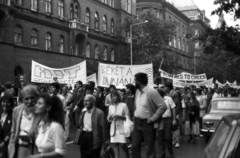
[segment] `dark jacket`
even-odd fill
[[[105,117],[103,112],[99,109],[95,107],[94,108],[92,115],[92,124],[93,140],[93,149],[96,149],[101,148],[104,143],[106,138],[105,135]],[[86,111],[82,111],[80,117],[79,121],[80,125],[80,129],[83,129],[84,125],[83,119]]]
[[[7,158],[8,156],[8,147],[9,139],[6,143],[5,140],[5,138],[8,136],[10,140],[10,136],[12,124],[12,112],[9,112],[4,123],[3,122],[3,127],[1,124],[0,133],[0,143],[3,142],[5,143],[3,148],[1,148],[2,157],[5,158],[5,157]]]
[[[189,115],[189,119],[190,123],[195,123],[196,120],[199,120],[200,114],[200,107],[199,103],[197,99],[196,99],[191,103],[189,100],[187,107],[187,111]],[[194,112],[194,115],[191,114],[191,112]],[[191,124],[190,125],[191,127]]]

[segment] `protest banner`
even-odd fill
[[[87,82],[91,81],[95,82],[95,87],[97,87],[97,84],[96,73],[93,74],[87,77]]]
[[[210,79],[206,81],[195,83],[188,83],[177,80],[173,80],[173,86],[176,87],[180,88],[192,86],[193,85],[197,87],[204,86],[208,87],[212,86],[213,82],[213,78]]]
[[[57,77],[57,81],[62,84],[71,84],[71,85],[75,84],[75,82],[80,80],[84,83],[86,83],[86,61],[84,61],[78,64],[71,67],[63,68],[51,68],[38,63],[34,61],[32,61],[31,78],[31,82],[40,83],[52,83]]]
[[[171,74],[164,71],[160,69],[159,70],[161,73],[161,77],[164,78],[175,80],[190,81],[206,81],[207,79],[207,77],[205,73],[204,74],[200,74],[196,75],[184,72],[183,72],[179,74]]]
[[[105,87],[110,87],[108,86],[112,84],[114,85],[118,88],[126,88],[124,87],[128,84],[135,84],[134,75],[137,73],[142,72],[147,74],[148,76],[148,84],[149,86],[153,86],[153,73],[152,64],[140,65],[123,65],[109,64],[99,63],[98,68],[98,86]]]

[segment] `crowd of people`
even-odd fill
[[[131,84],[126,85],[126,89],[117,89],[115,85],[110,85],[109,88],[96,87],[94,82],[91,81],[84,85],[81,81],[77,81],[74,88],[54,82],[49,85],[27,85],[21,88],[17,88],[9,82],[0,87],[0,114],[1,118],[0,131],[0,157],[5,158],[56,158],[65,157],[67,150],[66,143],[70,138],[69,134],[72,126],[76,126],[80,131],[77,142],[80,147],[81,158],[94,158],[107,157],[112,150],[115,158],[121,158],[120,147],[125,153],[126,157],[141,158],[141,153],[142,145],[145,145],[146,154],[146,158],[156,158],[155,142],[158,142],[160,158],[165,158],[167,149],[172,158],[176,158],[173,148],[179,148],[184,135],[189,135],[188,143],[196,144],[196,139],[201,136],[202,117],[206,114],[210,103],[213,98],[222,97],[238,97],[240,92],[227,86],[221,89],[215,84],[214,88],[201,87],[197,88],[193,86],[180,89],[174,88],[171,82],[167,82],[161,87],[149,87],[147,74],[143,73],[139,73],[135,75],[135,85]],[[126,120],[130,120],[134,125],[130,129],[131,133],[126,136]],[[38,150],[35,153],[36,146]]]

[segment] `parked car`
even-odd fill
[[[229,115],[232,114],[240,114],[240,98],[232,98],[228,97],[230,98],[216,98],[212,100],[207,113],[203,118],[201,131],[202,133],[205,137],[207,143],[211,136],[215,131],[218,125],[223,116]]]
[[[204,158],[240,158],[240,114],[236,115],[234,115],[224,116],[218,126],[210,141],[205,149],[204,156]]]

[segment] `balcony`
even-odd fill
[[[89,32],[89,26],[86,24],[79,21],[75,19],[74,20],[70,20],[69,23],[69,28],[74,29],[80,30],[83,31]]]

